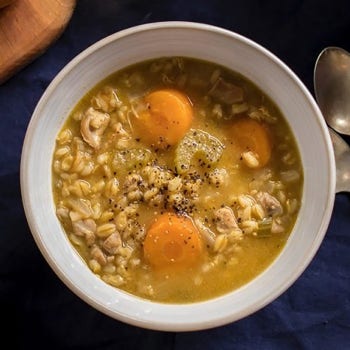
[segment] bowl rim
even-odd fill
[[[286,64],[265,48],[252,40],[232,31],[220,27],[202,23],[183,21],[164,21],[138,25],[114,33],[98,41],[84,50],[69,62],[56,76],[46,89],[36,106],[28,125],[22,149],[20,169],[20,182],[22,198],[25,213],[31,233],[39,249],[50,266],[57,275],[73,292],[90,305],[108,316],[133,325],[155,330],[176,331],[186,331],[201,330],[215,327],[239,320],[262,308],[277,298],[296,281],[310,263],[320,246],[325,235],[332,213],[334,202],[336,177],[335,172],[335,163],[331,139],[319,108],[311,94],[296,75]],[[282,68],[296,84],[301,92],[305,96],[318,119],[326,146],[329,151],[327,155],[330,166],[328,190],[328,201],[323,219],[317,236],[308,254],[289,280],[283,283],[266,298],[237,314],[206,320],[193,322],[189,318],[180,323],[175,320],[166,324],[159,320],[151,323],[144,319],[124,314],[117,315],[105,305],[99,302],[91,296],[84,293],[68,278],[52,256],[47,253],[46,248],[37,233],[40,228],[36,225],[34,212],[30,204],[26,171],[28,164],[28,156],[30,152],[30,145],[34,135],[35,126],[40,115],[41,110],[52,93],[71,70],[87,57],[103,47],[119,39],[141,32],[167,28],[196,30],[214,32],[218,34],[231,37],[251,47],[260,52]],[[184,308],[188,309],[212,303],[218,298],[193,304],[177,305],[157,303],[146,301],[148,303],[160,305],[169,311],[173,309]],[[126,299],[144,301],[131,295]]]

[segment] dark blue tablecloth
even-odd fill
[[[241,0],[214,1],[208,0],[159,0],[147,1],[125,0],[80,0],[65,32],[44,54],[0,87],[0,287],[1,349],[7,341],[10,349],[234,349],[350,349],[350,194],[337,194],[333,215],[326,237],[313,261],[292,287],[272,303],[249,317],[228,325],[204,331],[181,333],[170,333],[145,330],[118,322],[98,312],[82,301],[65,286],[51,270],[39,252],[28,229],[21,202],[19,182],[19,167],[22,143],[28,123],[34,108],[45,89],[59,71],[76,55],[91,44],[112,33],[131,26],[151,22],[169,20],[186,20],[214,24],[242,34],[265,46],[291,67],[312,92],[313,66],[319,52],[326,46],[335,45],[350,50],[350,1],[290,0],[285,1]]]

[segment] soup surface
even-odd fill
[[[92,271],[106,283],[143,298],[170,303],[187,303],[209,299],[231,291],[250,281],[271,264],[283,247],[294,225],[300,206],[303,181],[302,166],[295,141],[287,123],[274,103],[252,83],[237,73],[208,62],[182,57],[171,57],[146,61],[126,68],[112,75],[93,88],[76,106],[57,137],[53,158],[53,190],[57,215],[69,239]]]

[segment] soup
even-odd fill
[[[156,59],[136,64],[115,73],[94,87],[75,107],[57,137],[53,158],[53,191],[57,215],[70,241],[93,273],[107,283],[139,297],[166,303],[188,303],[210,299],[237,289],[257,276],[272,263],[285,244],[296,220],[301,202],[303,175],[298,149],[290,128],[276,105],[257,87],[244,77],[221,66],[208,62],[182,56]]]

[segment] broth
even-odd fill
[[[106,283],[143,298],[168,303],[188,303],[210,299],[234,290],[252,280],[272,263],[285,244],[296,220],[301,202],[303,179],[302,165],[294,137],[285,119],[273,101],[250,81],[239,74],[213,63],[185,57],[166,57],[135,64],[113,74],[93,88],[76,106],[57,137],[53,158],[53,191],[57,215],[69,239],[92,271]]]

